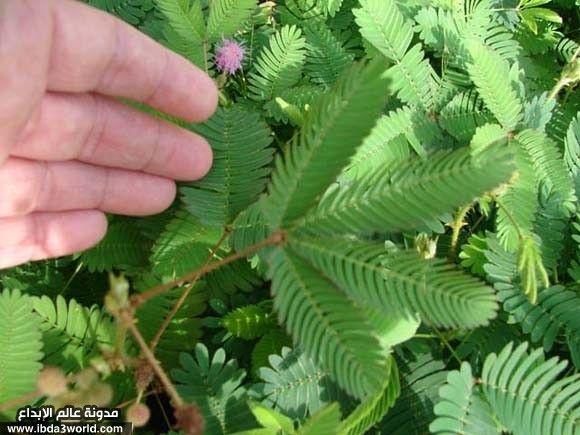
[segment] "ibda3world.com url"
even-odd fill
[[[129,423],[107,424],[89,423],[71,423],[67,424],[63,423],[0,423],[0,434],[27,434],[31,435],[42,434],[107,434],[128,435],[132,435],[132,425]]]

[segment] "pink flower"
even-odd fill
[[[216,66],[219,71],[224,71],[231,75],[233,75],[242,68],[242,63],[245,53],[245,48],[239,43],[230,39],[225,39],[217,50],[216,52],[215,59]]]

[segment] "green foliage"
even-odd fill
[[[268,311],[263,307],[258,305],[249,305],[247,306],[238,308],[222,318],[221,323],[232,335],[248,340],[264,335],[269,329],[275,325],[275,321],[272,317],[272,313]]]
[[[227,38],[233,35],[237,30],[241,29],[245,21],[249,19],[251,14],[255,8],[257,3],[256,0],[214,0],[210,2],[210,9],[207,26],[207,31],[210,41],[216,41],[222,38]]]
[[[112,320],[96,306],[88,308],[79,304],[73,299],[67,301],[59,295],[54,301],[45,296],[32,299],[32,307],[39,329],[42,333],[44,360],[46,364],[60,367],[67,371],[76,371],[86,367],[90,364],[90,360],[100,354],[101,347],[112,346],[114,341],[115,332]]]
[[[381,310],[384,314],[389,315],[393,310],[405,315],[416,313],[426,322],[440,326],[449,327],[457,326],[472,327],[485,323],[494,316],[497,306],[492,289],[475,279],[460,272],[444,262],[437,260],[424,260],[415,252],[400,253],[388,256],[381,245],[367,243],[326,239],[307,240],[297,239],[290,245],[298,255],[302,256],[327,276],[356,302]],[[359,282],[365,282],[367,286],[360,286]]]
[[[399,374],[395,361],[391,358],[388,365],[389,376],[380,391],[363,402],[341,423],[338,433],[346,435],[361,435],[368,432],[367,431],[373,426],[380,421],[385,414],[394,404],[400,393]]]
[[[258,195],[264,190],[269,172],[269,165],[272,158],[271,139],[269,130],[257,114],[248,113],[235,107],[228,109],[221,109],[205,124],[195,127],[196,131],[208,139],[214,150],[214,165],[209,174],[202,180],[182,187],[181,192],[186,208],[206,225],[215,226],[222,226],[230,222],[241,211],[256,200]]]
[[[201,330],[202,320],[200,316],[206,309],[207,293],[203,287],[197,286],[190,294],[167,328],[158,345],[156,354],[166,367],[171,368],[176,366],[180,353],[193,350],[201,336]],[[162,323],[169,314],[181,294],[182,290],[178,289],[149,301],[137,310],[136,317],[144,337],[148,342],[155,336]]]
[[[205,44],[206,36],[206,28],[205,21],[202,9],[202,5],[200,1],[181,0],[155,0],[156,5],[165,17],[167,21],[163,28],[164,38],[164,42],[169,48],[185,57],[198,66],[202,67],[206,66],[207,48]]]
[[[259,100],[269,100],[275,97],[282,91],[296,84],[300,77],[305,60],[305,50],[306,42],[300,29],[294,26],[285,26],[270,37],[268,46],[263,48],[254,66],[255,70],[250,73],[249,80],[249,86],[252,98]]]
[[[226,361],[226,355],[224,349],[218,349],[211,358],[206,347],[201,343],[196,346],[194,355],[183,353],[179,357],[180,368],[172,371],[173,377],[177,383],[177,389],[185,399],[196,403],[200,408],[205,419],[205,429],[207,434],[223,434],[251,427],[252,421],[250,412],[244,400],[247,394],[246,389],[241,385],[245,377],[245,371],[238,368],[237,363],[233,360]]]
[[[557,358],[545,359],[541,348],[527,353],[528,346],[525,342],[514,350],[511,344],[507,346],[498,354],[491,354],[486,360],[481,375],[481,388],[487,400],[502,426],[515,434],[575,433],[580,425],[580,421],[574,409],[580,387],[580,382],[577,375],[559,378],[568,363]]]
[[[290,224],[315,204],[316,199],[341,171],[371,128],[386,98],[381,92],[384,88],[383,67],[380,62],[375,62],[367,66],[359,65],[352,67],[332,89],[329,93],[321,95],[312,106],[299,135],[295,136],[284,155],[276,160],[276,168],[269,187],[269,195],[263,205],[267,220],[274,227]]]
[[[116,269],[127,269],[140,266],[147,262],[147,257],[151,248],[151,242],[144,238],[138,227],[131,223],[122,221],[111,224],[104,239],[98,245],[80,255],[80,261],[92,272],[101,272]]]
[[[410,159],[386,175],[383,168],[369,173],[364,178],[345,189],[336,189],[323,198],[318,208],[308,214],[301,225],[323,233],[332,232],[338,233],[372,231],[400,231],[419,226],[430,218],[435,218],[444,212],[472,201],[474,197],[492,188],[508,178],[512,171],[511,159],[509,155],[501,150],[495,149],[484,157],[472,160],[465,148],[451,153],[442,152],[432,155],[429,160]],[[487,169],[491,164],[496,169],[491,173]]]
[[[505,129],[511,131],[515,129],[522,120],[522,104],[507,78],[510,73],[510,68],[509,63],[498,54],[489,48],[481,45],[472,44],[469,48],[472,59],[468,69],[470,76],[487,106]]]
[[[378,340],[374,335],[371,327],[353,303],[307,263],[291,252],[280,249],[271,258],[272,289],[274,294],[274,305],[292,337],[304,346],[306,352],[331,372],[337,382],[350,393],[361,398],[375,391],[383,382],[385,375],[384,359],[379,347]]]
[[[41,351],[42,347],[41,334],[39,328],[39,319],[32,313],[32,299],[18,291],[12,291],[4,290],[0,295],[0,319],[2,319],[2,326],[0,330],[0,346],[2,350],[0,354],[0,403],[20,397],[24,394],[33,392],[36,388],[36,377],[42,366],[40,362],[43,355]]]
[[[262,382],[256,386],[257,393],[264,398],[264,403],[282,412],[289,417],[303,419],[309,414],[315,413],[331,402],[344,399],[344,395],[331,380],[326,372],[317,367],[313,360],[301,351],[284,347],[280,355],[272,354],[269,358],[270,367],[263,367],[258,372]]]
[[[440,389],[439,394],[442,399],[435,407],[434,411],[437,417],[430,426],[431,433],[460,433],[501,434],[489,405],[482,395],[481,388],[476,384],[469,364],[464,362],[459,370],[449,372],[447,376],[447,383]]]

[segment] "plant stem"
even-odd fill
[[[131,303],[133,308],[137,308],[150,299],[164,293],[173,288],[199,278],[225,265],[235,261],[252,255],[258,251],[266,247],[282,244],[285,239],[285,232],[280,230],[271,234],[267,239],[250,246],[243,250],[218,261],[208,264],[173,281],[156,286],[142,293],[136,294],[131,297]]]
[[[174,305],[170,313],[166,317],[150,343],[150,348],[154,352],[162,336],[177,313],[179,311],[199,279],[200,275],[199,273],[195,276],[194,276],[191,282],[183,292],[178,300]],[[231,232],[226,228],[220,239],[212,249],[203,266],[203,267],[207,267],[218,250],[229,234]]]
[[[448,349],[453,357],[458,363],[460,366],[462,362],[461,360],[456,353],[454,348],[452,347],[448,341],[443,335],[437,328],[433,327],[432,329]]]
[[[450,252],[450,256],[455,257],[456,248],[458,243],[460,232],[462,227],[466,225],[464,219],[467,214],[471,208],[471,204],[468,204],[459,210],[455,217],[455,218],[451,224],[452,230],[451,247]]]
[[[148,346],[139,330],[136,326],[132,314],[128,313],[126,315],[120,314],[120,319],[125,325],[131,333],[139,346],[143,355],[147,360],[153,369],[156,375],[173,402],[173,407],[178,408],[183,407],[185,403],[171,382],[168,376],[161,366]]]

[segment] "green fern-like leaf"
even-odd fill
[[[264,382],[256,386],[257,393],[264,398],[264,403],[282,412],[291,418],[304,419],[320,410],[326,405],[334,401],[345,401],[345,396],[331,379],[327,372],[318,367],[313,360],[300,350],[284,347],[279,355],[270,355],[269,359],[270,367],[263,367],[258,370],[259,377]],[[310,400],[303,400],[306,396]]]
[[[572,337],[572,338],[580,336],[580,301],[577,294],[561,286],[552,286],[540,292],[536,304],[532,304],[516,283],[517,271],[517,259],[515,254],[505,251],[494,237],[490,236],[487,239],[488,250],[485,252],[489,262],[485,267],[490,280],[494,282],[498,292],[498,297],[502,301],[505,311],[509,313],[519,322],[524,333],[529,334],[532,342],[541,341],[546,352],[551,350],[559,336]],[[572,339],[571,344],[575,347],[571,350],[574,354],[578,348],[578,344]]]
[[[274,325],[274,320],[271,312],[259,305],[248,305],[243,307],[239,307],[222,318],[221,323],[232,335],[248,340],[254,339],[263,335]]]
[[[66,301],[62,296],[58,296],[55,301],[45,296],[32,299],[32,305],[35,316],[40,326],[44,343],[45,363],[60,367],[66,371],[73,371],[87,367],[93,357],[99,355],[101,346],[113,346],[115,334],[114,324],[111,318],[96,306],[88,308],[79,304],[73,299]]]
[[[378,167],[389,168],[396,163],[405,161],[410,156],[409,149],[412,148],[418,155],[425,156],[424,144],[430,144],[439,140],[441,136],[440,128],[423,112],[405,107],[391,112],[380,118],[374,128],[353,157],[350,165],[347,169],[349,175],[358,178]]]
[[[255,424],[249,409],[245,401],[248,393],[242,383],[245,377],[245,370],[239,369],[235,360],[226,360],[226,355],[224,350],[220,348],[211,357],[207,348],[201,343],[196,346],[194,354],[182,353],[179,359],[181,368],[172,370],[172,376],[176,383],[177,390],[185,400],[195,403],[201,408],[205,421],[205,432],[209,435],[222,435],[254,427]]]
[[[433,405],[438,399],[438,389],[444,384],[446,377],[445,364],[427,352],[409,356],[405,355],[397,359],[400,372],[401,393],[394,406],[387,413],[380,425],[380,433],[396,435],[423,435],[428,432],[428,427],[434,418],[433,411]]]
[[[369,398],[362,403],[342,422],[338,432],[341,435],[363,435],[382,419],[385,414],[393,405],[397,399],[400,393],[400,389],[399,374],[395,360],[391,357],[389,361],[388,369],[390,373],[385,383],[379,392]]]
[[[256,0],[212,0],[210,3],[210,9],[207,26],[207,34],[210,41],[216,41],[222,38],[227,38],[233,35],[234,33],[242,28],[244,23],[249,19],[257,4]]]
[[[174,51],[182,55],[201,68],[207,68],[206,61],[207,57],[206,34],[206,28],[201,1],[181,0],[155,0],[156,5],[165,17],[167,21],[163,30],[165,38],[165,44]]]
[[[296,433],[296,435],[324,435],[334,433],[336,433],[339,427],[340,417],[340,410],[338,404],[334,403],[322,409],[315,414],[307,421],[304,424]]]
[[[564,159],[569,170],[576,176],[580,171],[580,111],[574,120],[570,123],[565,140],[565,146]]]
[[[205,37],[205,21],[203,16],[202,5],[200,1],[180,0],[155,0],[156,5],[166,17],[171,27],[183,38],[192,42],[196,42],[201,43]]]
[[[438,87],[438,78],[435,72],[425,57],[421,44],[417,44],[408,50],[413,34],[412,24],[399,10],[397,4],[394,0],[360,0],[361,8],[353,11],[360,29],[362,36],[384,55],[396,64],[389,71],[389,76],[392,80],[392,86],[398,93],[399,98],[404,102],[422,107],[427,110],[432,108],[434,104],[434,94]]]
[[[221,229],[213,228],[201,225],[198,219],[184,211],[178,211],[175,217],[170,221],[165,230],[157,240],[153,248],[150,260],[153,273],[158,276],[174,279],[200,267],[206,262],[213,248],[221,236]]]
[[[264,101],[270,100],[284,90],[296,84],[301,76],[306,54],[306,41],[299,28],[292,26],[285,26],[269,38],[268,46],[264,47],[254,66],[255,70],[250,73],[248,80],[252,98]]]
[[[437,417],[430,426],[431,433],[438,434],[463,433],[467,434],[498,435],[502,433],[495,423],[493,413],[489,405],[483,397],[479,387],[475,383],[469,363],[463,362],[459,370],[448,372],[447,383],[440,389],[439,394],[442,400],[435,405],[434,411]]]
[[[346,51],[346,50],[327,27],[317,26],[308,26],[305,30],[305,34],[307,42],[307,49],[305,70],[314,83],[318,83],[327,86],[331,86],[340,76],[345,69],[352,63],[354,56]]]
[[[422,319],[438,326],[467,328],[487,323],[495,314],[497,303],[492,289],[440,260],[425,261],[420,259],[419,255],[413,252],[403,253],[386,256],[382,245],[368,243],[327,239],[292,239],[290,245],[296,254],[305,258],[316,268],[321,271],[355,301],[383,311],[387,316],[390,311],[395,310],[405,315],[419,313]]]
[[[455,95],[446,105],[441,111],[439,115],[439,122],[441,126],[454,137],[462,143],[466,143],[471,140],[476,131],[477,127],[482,126],[494,119],[490,112],[486,110],[483,100],[474,91],[469,92],[462,92]]]
[[[109,228],[105,238],[98,244],[94,247],[84,252],[80,257],[80,261],[92,272],[99,272],[116,269],[124,269],[146,265],[149,252],[151,248],[151,241],[147,239],[142,235],[137,226],[129,221],[125,222],[114,222]]]
[[[497,200],[500,205],[497,215],[497,229],[499,238],[506,249],[512,252],[516,252],[519,249],[521,237],[530,235],[533,230],[536,214],[538,207],[538,185],[535,172],[532,163],[524,150],[515,149],[516,165],[518,170],[517,177],[511,182],[506,190]]]
[[[313,206],[317,198],[339,174],[364,138],[370,131],[386,98],[384,90],[383,66],[381,62],[375,62],[368,65],[358,64],[348,70],[328,94],[324,94],[314,103],[300,132],[290,144],[284,156],[276,160],[276,168],[269,189],[269,195],[263,203],[263,209],[270,225],[275,228],[288,225]]]
[[[180,191],[187,209],[203,223],[210,226],[223,226],[231,222],[239,213],[256,200],[265,187],[273,152],[269,146],[272,141],[269,130],[257,114],[247,112],[235,107],[227,109],[221,109],[206,123],[194,128],[197,132],[207,138],[214,150],[214,164],[209,174],[201,180],[181,187]]]
[[[472,61],[468,66],[469,73],[481,96],[490,110],[505,129],[510,131],[514,130],[523,119],[523,106],[516,93],[508,80],[510,67],[507,61],[502,58],[490,48],[478,43],[469,44],[469,49],[472,57]]]
[[[540,181],[546,183],[548,188],[552,190],[562,205],[562,212],[565,216],[569,216],[576,208],[575,204],[577,200],[575,194],[573,182],[564,162],[562,155],[556,144],[543,133],[530,129],[524,131],[517,135],[516,139],[528,154]]]
[[[485,253],[485,249],[487,246],[485,237],[483,237],[477,234],[473,234],[463,246],[459,257],[461,260],[461,266],[469,269],[476,275],[483,277],[485,276],[484,266],[486,262]]]
[[[308,354],[318,361],[347,392],[361,398],[376,391],[385,379],[385,360],[380,350],[379,343],[371,327],[366,321],[360,309],[322,275],[293,253],[278,248],[271,258],[270,274],[272,278],[272,289],[274,296],[274,304],[280,318],[295,341],[300,343]]]
[[[450,153],[437,153],[431,156],[428,161],[412,159],[386,175],[382,167],[370,173],[363,179],[345,189],[338,189],[324,197],[317,208],[311,212],[300,222],[301,226],[324,233],[334,232],[397,231],[414,228],[455,208],[473,201],[477,196],[507,180],[512,170],[511,157],[501,150],[489,152],[485,158],[470,159],[468,149],[461,149]],[[493,172],[488,171],[489,166],[496,168]]]
[[[541,348],[527,353],[527,342],[514,349],[511,343],[498,354],[491,354],[485,361],[481,378],[481,388],[501,424],[508,430],[516,435],[565,434],[574,434],[580,430],[578,399],[580,392],[580,375],[574,375],[562,378],[558,378],[567,365],[567,361],[559,361],[557,357],[545,360]]]
[[[413,30],[412,25],[399,10],[396,2],[391,0],[360,0],[361,8],[353,11],[355,15],[357,24],[360,26],[362,35],[366,39],[375,47],[388,58],[392,60],[401,60],[410,46],[413,35]]]
[[[42,345],[39,319],[32,313],[32,301],[30,297],[22,294],[18,291],[3,290],[0,294],[0,318],[2,322],[0,329],[0,404],[36,390],[36,378],[42,366],[40,360],[43,354],[41,351]]]
[[[240,251],[247,247],[255,244],[265,239],[271,231],[271,227],[267,223],[264,217],[260,203],[253,204],[244,211],[240,213],[232,225],[233,232],[230,238],[230,242],[232,246],[236,251]]]

